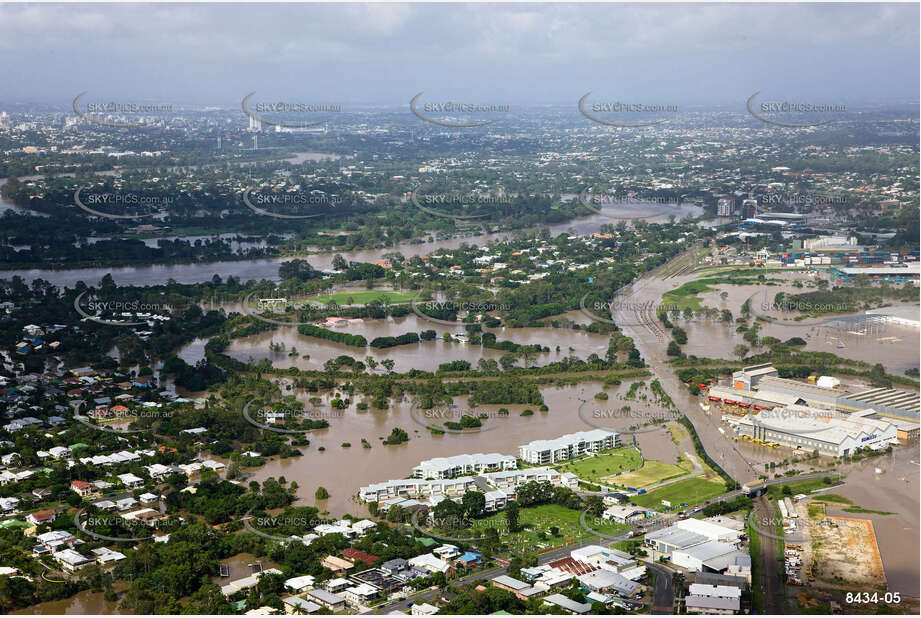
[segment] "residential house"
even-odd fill
[[[45,509],[47,510],[42,510],[29,514],[26,519],[31,523],[35,525],[47,524],[53,522],[56,518],[57,512],[53,509]]]
[[[438,611],[438,607],[435,606],[428,603],[423,602],[414,604],[411,608],[411,615],[435,615]]]
[[[71,483],[71,489],[83,498],[91,497],[97,493],[97,488],[91,483],[79,480],[73,480]]]
[[[322,608],[319,604],[306,600],[296,596],[292,596],[283,599],[286,614],[293,615],[307,615],[316,613]]]
[[[324,588],[328,591],[334,593],[338,593],[353,585],[351,581],[342,577],[329,580],[324,584]]]
[[[378,596],[379,592],[377,588],[366,583],[362,583],[355,586],[350,587],[343,591],[343,595],[349,605],[356,607],[364,605]]]
[[[118,475],[117,477],[122,483],[125,487],[132,488],[137,487],[144,484],[144,479],[141,478],[131,473],[127,473]]]
[[[87,557],[72,549],[68,548],[52,553],[52,556],[66,571],[73,572],[82,567],[92,563],[94,559]]]
[[[335,573],[340,573],[345,571],[354,567],[354,563],[348,560],[330,555],[321,560],[321,565]]]
[[[310,575],[305,575],[288,579],[284,583],[284,588],[297,594],[301,594],[314,586],[315,577]]]
[[[344,598],[338,595],[319,588],[308,591],[306,594],[309,600],[322,606],[334,612],[341,611],[345,609],[346,602]]]
[[[431,553],[416,556],[407,561],[409,566],[430,573],[434,573],[438,572],[443,573],[448,576],[453,573],[453,567],[445,561],[438,558]]]

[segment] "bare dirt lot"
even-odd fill
[[[810,532],[813,538],[812,542],[814,574],[818,584],[851,585],[867,588],[886,589],[886,580],[872,522],[865,519],[838,517],[828,517],[810,521]]]

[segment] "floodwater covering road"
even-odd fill
[[[670,396],[680,412],[684,413],[693,425],[708,455],[734,479],[741,484],[758,477],[760,473],[718,429],[716,425],[710,423],[699,406],[697,398],[691,395],[667,362],[665,350],[666,342],[661,325],[656,321],[655,312],[643,312],[639,308],[659,304],[663,293],[694,279],[694,275],[681,275],[669,278],[662,277],[660,271],[634,282],[616,305],[614,321],[623,324],[622,331],[633,339],[635,345],[666,392]]]

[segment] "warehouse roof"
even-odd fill
[[[707,542],[696,545],[680,550],[693,558],[703,562],[738,551],[734,546],[718,541],[707,541]]]
[[[685,598],[686,607],[691,608],[714,609],[738,611],[740,607],[740,600],[727,598],[695,596],[690,595]]]
[[[553,604],[578,614],[583,614],[587,613],[591,610],[592,606],[590,603],[579,603],[568,598],[560,594],[554,594],[543,599],[547,603]]]
[[[871,407],[875,404],[889,406],[913,411],[917,413],[921,407],[921,399],[917,392],[903,391],[887,388],[877,388],[849,395],[847,399],[864,402]]]
[[[848,394],[843,390],[821,387],[787,378],[773,377],[766,377],[761,380],[758,385],[759,392],[764,390],[783,389],[791,389],[797,392],[826,397],[839,397]]]
[[[840,444],[849,437],[858,440],[864,436],[870,436],[882,431],[887,431],[894,425],[887,419],[876,419],[855,416],[831,415],[829,411],[805,406],[788,406],[782,409],[778,408],[770,411],[764,411],[757,414],[749,414],[740,420],[740,424],[749,425],[757,424],[772,430],[795,434],[808,434],[819,441],[835,444]]]
[[[737,587],[733,586],[703,584],[697,583],[692,583],[689,587],[689,594],[696,596],[722,597],[731,598],[740,598],[741,594],[741,590]]]
[[[742,534],[741,530],[727,527],[714,522],[696,519],[687,519],[676,522],[675,526],[686,531],[699,534],[711,540],[716,540],[722,538],[738,538]]]
[[[672,545],[678,548],[684,548],[699,544],[707,541],[707,537],[694,532],[675,527],[667,527],[646,534],[646,540],[660,542]]]

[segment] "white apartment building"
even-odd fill
[[[414,478],[433,479],[448,479],[460,476],[502,470],[511,470],[517,468],[517,459],[511,455],[502,455],[498,453],[491,453],[487,454],[465,454],[449,457],[434,458],[422,462],[412,470]]]
[[[445,496],[456,500],[469,490],[481,491],[473,477],[465,476],[452,479],[425,480],[421,479],[396,479],[374,484],[360,488],[358,497],[365,502],[379,502],[392,498],[427,498],[433,496]],[[486,492],[488,510],[500,509],[508,499],[515,499],[514,489],[522,484],[534,481],[539,482],[544,481],[574,489],[578,487],[578,479],[574,473],[561,473],[550,468],[541,467],[537,468],[507,470],[485,473],[481,475],[491,487],[503,492],[501,496],[495,491]]]
[[[572,473],[561,473],[551,468],[542,467],[482,474],[489,484],[499,489],[512,489],[529,482],[548,482],[552,484],[572,488],[578,488],[578,477]]]
[[[618,434],[612,431],[597,429],[593,430],[568,434],[552,440],[537,440],[519,447],[519,457],[530,464],[544,465],[551,464],[575,458],[590,453],[613,448],[618,445]]]
[[[359,497],[366,502],[383,500],[396,497],[417,498],[428,497],[434,495],[442,495],[454,498],[462,496],[466,491],[478,489],[473,477],[465,476],[452,479],[427,480],[415,479],[396,479],[374,484],[360,488]]]

